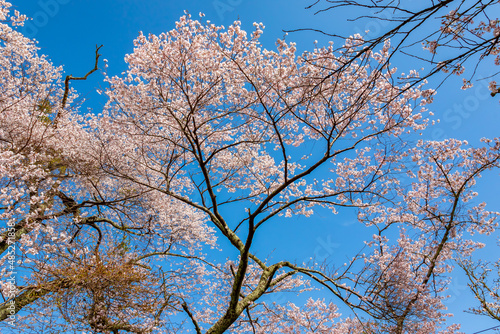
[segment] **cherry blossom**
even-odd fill
[[[10,17],[9,4],[0,0],[1,23],[0,78],[0,151],[1,287],[4,300],[0,307],[1,327],[11,330],[9,305],[15,303],[16,331],[33,332],[173,333],[178,332],[215,333],[459,333],[459,325],[446,326],[446,286],[455,271],[452,260],[459,254],[467,256],[483,246],[472,237],[477,233],[488,235],[496,231],[498,214],[477,200],[476,181],[484,172],[499,167],[500,140],[484,139],[481,147],[473,147],[463,140],[411,141],[433,122],[426,108],[435,93],[421,84],[394,84],[398,70],[390,64],[391,44],[387,40],[380,49],[355,57],[364,46],[361,35],[349,36],[340,52],[330,45],[299,54],[293,41],[277,40],[275,49],[268,50],[258,41],[265,27],[257,22],[251,35],[243,30],[238,20],[226,28],[183,15],[173,29],[157,36],[140,34],[134,42],[134,51],[125,57],[128,69],[120,75],[106,76],[108,102],[100,113],[85,113],[77,107],[77,92],[68,86],[73,77],[63,78],[63,71],[39,54],[35,43],[14,30],[25,18],[17,13]],[[365,249],[348,261],[337,259],[331,264],[298,263],[292,259],[277,259],[256,249],[256,240],[267,240],[263,226],[292,220],[300,215],[314,219],[316,211],[326,209],[334,214],[346,209],[358,212],[359,228],[373,231],[373,237],[359,246]],[[13,282],[11,267],[22,272]],[[320,290],[322,299],[307,296]],[[303,303],[289,295],[305,296]],[[419,78],[416,70],[406,77]],[[276,302],[283,295],[287,303]],[[100,56],[96,49],[96,67]]]

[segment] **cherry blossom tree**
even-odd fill
[[[499,46],[500,30],[498,14],[498,1],[425,1],[413,4],[404,4],[398,1],[370,1],[318,0],[307,8],[316,10],[315,14],[327,12],[338,15],[345,10],[354,9],[357,16],[352,18],[355,22],[364,20],[375,24],[376,31],[367,31],[363,42],[365,47],[359,54],[375,48],[389,38],[395,43],[391,57],[400,53],[417,58],[431,65],[431,70],[418,77],[411,80],[415,83],[441,72],[462,76],[462,89],[469,89],[482,63],[500,65]],[[490,267],[486,263],[463,259],[458,263],[469,279],[471,290],[482,307],[470,309],[473,313],[482,314],[498,320],[497,311],[498,301],[494,291],[498,291],[496,283],[498,275],[492,278],[490,272],[495,270],[497,263]],[[494,98],[500,91],[497,81],[498,71],[491,70],[491,66],[479,80],[489,80],[488,86]],[[333,37],[341,37],[324,31],[319,31]],[[423,47],[428,53],[419,52],[418,47]],[[487,282],[489,276],[492,282]],[[488,302],[490,296],[493,300]]]
[[[473,307],[468,310],[471,313],[490,317],[491,318],[500,321],[500,288],[499,283],[500,272],[499,274],[500,260],[492,264],[482,261],[474,262],[470,259],[466,259],[459,262],[460,267],[464,270],[469,280],[468,285],[473,292],[476,298],[479,302],[479,306]]]
[[[489,64],[500,65],[499,51],[499,42],[500,30],[498,14],[499,1],[467,0],[423,1],[408,3],[391,0],[372,1],[364,0],[317,0],[306,8],[315,10],[315,14],[330,14],[339,17],[349,17],[349,20],[362,24],[370,22],[366,27],[377,27],[372,31],[367,31],[363,44],[358,53],[353,59],[360,57],[366,52],[375,50],[389,38],[393,41],[392,55],[403,54],[425,62],[424,65],[431,64],[430,68],[419,77],[411,80],[415,83],[441,72],[463,76],[463,90],[471,87],[479,64],[485,61]],[[489,87],[493,96],[498,93],[500,89],[495,80],[497,72],[493,72],[479,79],[489,79]],[[332,32],[319,29],[304,28],[290,31],[311,30],[333,37],[342,39],[343,37]],[[422,47],[430,52],[426,53],[419,52]],[[468,72],[463,73],[468,65]],[[349,61],[343,65],[349,66]]]
[[[267,50],[258,42],[264,25],[258,24],[249,36],[238,21],[226,28],[182,16],[174,29],[160,35],[140,35],[134,42],[135,50],[125,58],[129,69],[121,75],[106,77],[108,103],[98,115],[80,111],[76,92],[69,87],[70,81],[85,77],[62,76],[62,71],[39,54],[35,44],[12,28],[26,19],[17,13],[9,14],[9,4],[1,0],[1,62],[0,141],[1,145],[2,293],[5,301],[0,306],[0,327],[17,332],[173,333],[178,332],[215,333],[458,333],[459,325],[446,326],[446,284],[454,272],[449,260],[483,247],[470,237],[475,233],[489,234],[495,231],[497,214],[475,199],[474,184],[484,171],[499,167],[500,140],[484,138],[483,147],[474,148],[461,141],[415,141],[415,137],[434,121],[426,108],[435,92],[417,84],[394,85],[397,69],[386,64],[392,47],[387,40],[379,51],[358,52],[364,48],[360,35],[349,38],[337,53],[331,45],[298,55],[295,44],[278,39],[276,50]],[[255,240],[265,240],[264,226],[305,216],[312,220],[317,209],[330,211],[357,210],[360,228],[374,231],[373,238],[365,241],[365,249],[345,264],[298,263],[293,258],[282,260],[257,251]],[[308,298],[304,305],[272,303],[266,297],[292,291],[307,295],[313,289],[322,289],[325,299]]]
[[[26,320],[25,328],[38,332],[44,326],[57,327],[50,323],[51,312],[59,310],[71,326],[85,321],[84,329],[107,328],[133,330],[136,323],[128,319],[132,315],[139,319],[142,327],[150,318],[152,323],[167,309],[169,296],[163,293],[169,278],[151,278],[151,273],[132,264],[124,252],[128,246],[123,234],[114,234],[114,230],[141,233],[148,228],[144,223],[141,229],[127,226],[127,220],[137,212],[142,212],[145,199],[139,195],[118,191],[119,184],[113,182],[100,171],[100,167],[89,153],[97,151],[97,145],[78,111],[75,93],[69,87],[70,81],[81,78],[69,76],[63,81],[61,68],[54,67],[44,56],[39,56],[34,42],[21,35],[14,27],[23,24],[25,17],[16,12],[9,14],[10,3],[0,1],[1,84],[0,119],[1,193],[0,215],[2,223],[0,249],[2,254],[1,265],[3,303],[0,307],[0,317],[8,327],[22,328],[14,323],[16,313],[22,309],[31,312],[38,324]],[[108,318],[101,317],[98,307],[112,308],[118,305],[121,309]],[[114,213],[121,218],[114,221],[107,218]],[[125,295],[132,299],[128,304],[124,302]],[[161,288],[152,291],[152,286]],[[99,57],[96,52],[96,64]]]

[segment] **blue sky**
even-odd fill
[[[284,36],[283,29],[315,27],[346,35],[368,29],[379,30],[385,28],[375,21],[363,21],[346,24],[345,17],[331,12],[320,15],[304,8],[314,1],[256,0],[175,1],[163,0],[37,0],[13,1],[13,5],[21,12],[33,18],[23,29],[25,34],[38,40],[41,52],[48,55],[55,65],[63,65],[67,73],[76,76],[84,75],[93,65],[95,46],[103,44],[102,54],[109,62],[108,74],[118,74],[126,69],[123,58],[126,53],[132,52],[132,42],[139,32],[159,34],[174,27],[174,23],[186,10],[195,16],[202,11],[214,24],[227,26],[239,17],[244,29],[252,30],[252,22],[262,22],[267,27],[261,40],[265,48],[274,48],[274,41]],[[426,133],[427,138],[436,140],[451,137],[468,140],[472,143],[477,143],[479,138],[498,136],[500,116],[498,99],[490,98],[485,80],[466,91],[460,91],[461,79],[453,78],[444,84],[430,107],[442,121]],[[354,249],[359,249],[360,226],[356,224],[354,215],[340,215],[333,217],[326,213],[320,213],[312,220],[273,225],[265,231],[271,235],[275,232],[286,230],[274,253],[276,257],[288,256],[300,260],[314,256],[328,260],[344,256]],[[473,301],[465,288],[465,278],[459,278],[451,283],[449,309],[457,313],[456,322],[461,323],[465,332],[470,333],[496,325],[495,321],[462,313],[458,310],[472,306]],[[84,106],[98,112],[104,100],[94,92],[102,83],[102,74],[96,73],[85,82],[73,82],[73,87],[88,101]],[[500,208],[500,202],[495,189],[500,188],[498,172],[489,174],[479,182],[480,196],[490,204],[490,209]],[[313,49],[315,40],[319,40],[321,45],[327,39],[317,33],[301,32],[288,34],[287,40],[297,42],[299,50]],[[480,76],[490,75],[494,69],[488,66],[481,66],[478,71]],[[255,248],[270,248],[257,240]],[[406,61],[402,65],[411,68],[413,64]],[[298,239],[305,246],[296,247]],[[483,257],[495,255],[482,252]],[[298,225],[306,223],[307,229]],[[422,64],[414,64],[418,69]]]

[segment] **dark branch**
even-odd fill
[[[62,109],[64,109],[66,105],[68,96],[69,94],[69,82],[72,80],[86,80],[88,76],[98,70],[98,65],[99,57],[102,55],[98,53],[100,49],[101,49],[103,45],[96,47],[95,56],[95,64],[93,69],[92,69],[86,74],[82,77],[74,77],[71,75],[66,76],[65,81],[65,88],[63,97],[61,105]],[[54,120],[55,125],[57,122],[57,114],[55,119]]]

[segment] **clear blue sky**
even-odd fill
[[[63,65],[68,74],[84,75],[93,66],[95,46],[103,44],[102,54],[109,62],[108,74],[118,74],[125,70],[124,55],[132,51],[132,42],[139,32],[159,34],[174,27],[174,22],[187,10],[194,15],[202,12],[215,24],[227,26],[237,18],[241,20],[244,28],[251,31],[253,22],[262,22],[266,27],[262,40],[266,48],[274,48],[274,40],[283,37],[283,29],[314,27],[341,34],[348,34],[369,29],[375,30],[384,28],[372,21],[360,22],[347,25],[344,16],[331,13],[314,16],[312,11],[303,9],[314,1],[258,0],[222,0],[210,1],[192,0],[180,1],[158,0],[13,0],[13,4],[20,12],[34,18],[23,30],[25,34],[38,40],[41,52],[48,55],[55,65]],[[427,138],[436,139],[455,137],[476,143],[480,137],[494,137],[499,135],[500,113],[498,99],[490,98],[486,82],[466,91],[460,91],[461,82],[455,78],[444,84],[431,108],[442,121],[427,134]],[[302,260],[313,256],[330,260],[337,259],[361,247],[362,237],[372,235],[356,224],[353,215],[340,215],[332,217],[327,213],[320,213],[311,220],[276,225],[267,229],[269,236],[278,231],[284,236],[276,248],[274,256],[279,257],[286,256]],[[459,310],[469,307],[473,301],[465,286],[465,278],[459,278],[452,283],[449,293],[452,297],[448,303],[451,311],[457,312],[456,320],[467,334],[499,324],[489,319],[463,314]],[[104,100],[94,92],[102,83],[102,74],[95,74],[86,82],[74,82],[73,87],[88,100],[84,107],[89,107],[98,112]],[[484,190],[480,198],[491,204],[490,209],[500,209],[500,203],[496,189],[500,187],[498,172],[480,181],[479,188]],[[310,32],[291,33],[286,39],[298,42],[299,50],[312,49],[314,40],[326,41],[321,35]],[[481,75],[489,75],[493,69],[483,65],[477,72]],[[254,245],[258,249],[274,249],[263,241]],[[297,247],[294,240],[304,240],[306,247]],[[293,227],[283,234],[283,228]],[[499,254],[483,254],[484,257]]]

